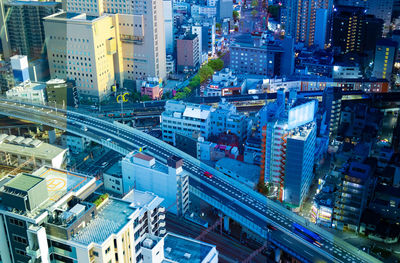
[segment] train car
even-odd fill
[[[293,232],[304,239],[313,244],[319,247],[321,247],[321,242],[320,244],[321,239],[319,235],[300,225],[296,223],[293,223],[292,228],[293,228]]]

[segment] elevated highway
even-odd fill
[[[228,216],[264,238],[269,238],[272,243],[288,252],[303,262],[375,263],[380,261],[347,243],[328,232],[308,222],[280,205],[255,192],[251,189],[226,176],[218,171],[170,145],[138,130],[119,123],[88,116],[74,111],[58,110],[51,107],[27,104],[4,100],[0,100],[0,114],[47,125],[79,135],[110,148],[124,155],[145,145],[149,154],[153,155],[158,161],[165,163],[168,157],[175,155],[184,159],[184,169],[190,173],[190,192],[220,210]],[[321,236],[320,247],[313,244],[293,233],[292,223],[298,223]],[[203,175],[206,170],[214,175],[211,179]],[[268,223],[274,226],[278,229],[271,231],[267,228]]]

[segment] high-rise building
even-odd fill
[[[177,71],[180,72],[191,71],[195,71],[199,68],[200,64],[199,43],[199,37],[195,34],[186,34],[182,36],[176,40],[177,46]]]
[[[193,23],[194,21],[193,27],[197,27],[200,26],[201,28],[201,34],[202,34],[200,43],[201,45],[202,52],[207,52],[209,57],[213,57],[215,54],[215,47],[216,27],[216,22],[215,17],[207,18],[209,17],[202,16],[200,17],[193,17]]]
[[[122,199],[94,193],[99,184],[92,177],[56,169],[43,167],[31,174],[23,173],[9,179],[0,189],[1,202],[0,207],[0,240],[5,241],[0,243],[0,252],[3,262],[51,262],[55,261],[70,262],[142,262],[143,257],[146,252],[141,246],[148,235],[161,236],[166,234],[164,208],[160,207],[162,199],[150,192],[132,191]]]
[[[91,2],[83,2],[79,0],[67,0],[66,7],[67,12],[80,13],[85,13],[89,16],[100,16],[104,14],[118,14],[118,22],[113,26],[118,29],[114,35],[121,37],[121,54],[118,55],[123,62],[123,66],[120,70],[123,75],[123,82],[127,82],[128,86],[133,80],[144,80],[148,77],[156,77],[163,81],[166,77],[166,42],[164,25],[163,4],[163,0],[158,0],[146,1],[142,0],[129,4],[123,1],[98,0]]]
[[[338,193],[336,197],[334,206],[332,226],[339,229],[346,229],[358,230],[359,225],[363,210],[366,207],[369,191],[373,181],[371,174],[371,167],[366,164],[353,162],[350,166],[349,171],[342,175],[342,179],[339,185]]]
[[[233,1],[231,0],[218,0],[216,4],[217,8],[217,17],[219,21],[223,21],[225,19],[232,19],[233,11]]]
[[[350,52],[362,53],[368,51],[374,51],[377,39],[382,35],[382,30],[383,20],[375,18],[374,16],[366,14],[366,9],[362,7],[340,6],[335,8],[333,19],[333,46],[340,49],[342,54]]]
[[[326,87],[323,92],[322,105],[323,108],[326,112],[326,118],[325,120],[328,125],[329,135],[329,136],[332,140],[337,134],[340,120],[341,109],[342,93],[342,89],[339,87]]]
[[[316,104],[315,100],[297,99],[292,95],[286,104],[284,91],[282,89],[278,91],[278,99],[273,103],[269,103],[260,110],[260,122],[262,142],[261,143],[261,160],[260,181],[272,183],[275,187],[278,200],[285,202],[299,208],[302,204],[310,186],[313,176],[313,170],[316,134],[316,127],[314,117]]]
[[[11,49],[14,54],[25,55],[31,60],[37,59],[46,56],[46,48],[44,44],[45,40],[45,33],[43,23],[43,18],[57,12],[61,7],[61,3],[54,2],[28,1],[9,1],[4,4],[4,11],[6,18],[6,33]]]
[[[250,74],[261,75],[270,77],[279,76],[289,76],[293,74],[294,68],[294,42],[292,37],[286,37],[282,40],[254,39],[249,35],[245,35],[240,38],[237,38],[235,43],[230,46],[230,62],[232,71],[238,74]]]
[[[316,27],[318,27],[318,33],[320,33],[322,26],[325,26],[327,31],[326,38],[329,34],[330,19],[332,12],[333,4],[333,0],[285,0],[283,3],[283,11],[281,14],[281,22],[285,30],[286,35],[291,36],[295,39],[295,42],[302,42],[308,45],[313,45],[316,37],[321,38],[322,36],[316,34]],[[321,16],[319,9],[325,9],[326,14],[325,16]],[[324,39],[325,42],[328,39]]]
[[[75,14],[62,12],[44,18],[44,25],[46,33],[46,40],[50,72],[52,78],[66,79],[74,81],[81,98],[92,101],[101,101],[112,92],[111,88],[116,82],[121,83],[122,60],[121,53],[117,53],[121,47],[120,35],[116,35],[116,28],[119,16],[109,15],[104,15],[99,17],[89,16],[85,14]]]
[[[173,18],[173,14],[172,1],[170,0],[163,0],[163,8],[164,20],[165,40],[166,50],[168,54],[172,54],[174,49],[174,41]]]
[[[391,0],[337,0],[336,5],[350,6],[361,7],[367,10],[367,14],[370,14],[375,16],[376,18],[381,19],[384,21],[384,33],[388,32],[391,21],[394,4],[397,1]]]
[[[373,72],[372,76],[379,79],[384,79],[391,80],[394,63],[397,57],[398,47],[398,43],[390,39],[379,39],[376,44],[374,64]]]

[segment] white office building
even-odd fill
[[[178,132],[186,136],[190,136],[194,132],[200,132],[201,136],[207,139],[211,132],[211,126],[210,115],[212,107],[206,105],[202,105],[187,103],[182,102],[184,101],[176,101],[170,100],[166,102],[165,110],[161,116],[161,121],[162,139],[167,142],[175,143],[175,132]]]
[[[36,104],[40,104],[42,105],[46,104],[47,100],[46,93],[46,85],[43,83],[33,83],[29,81],[26,81],[13,88],[6,91],[6,96],[8,99],[26,102]]]
[[[162,205],[168,209],[168,211],[178,215],[183,215],[189,209],[189,175],[182,168],[183,160],[172,155],[167,161],[168,165],[164,165],[156,161],[155,158],[145,154],[137,152],[137,153],[134,152],[127,155],[121,162],[122,174],[122,186],[125,193],[134,188],[140,190],[153,192],[155,193],[164,199]]]

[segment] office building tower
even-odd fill
[[[18,82],[25,82],[30,80],[29,73],[29,69],[27,56],[17,55],[14,56],[10,58],[12,70],[13,71],[14,79]]]
[[[331,0],[287,0],[282,3],[284,7],[281,14],[281,22],[285,30],[286,35],[291,36],[295,39],[295,42],[302,42],[308,45],[313,45],[316,37],[320,38],[321,36],[316,34],[316,27],[326,26],[327,36],[329,35],[330,28],[327,27],[330,25],[330,17],[332,13],[333,1]],[[327,21],[321,24],[321,15],[319,9],[325,9],[327,13],[326,15]],[[322,31],[319,27],[318,32]]]
[[[112,15],[106,15],[99,17],[88,16],[85,14],[73,14],[62,12],[44,18],[44,24],[46,35],[46,40],[51,78],[56,78],[74,81],[81,98],[95,102],[104,100],[112,91],[111,87],[117,82],[121,84],[120,73],[122,69],[122,59],[120,55],[117,51],[120,47],[119,35],[116,35],[115,26],[117,17]]]
[[[97,0],[93,2],[83,2],[79,0],[68,0],[66,8],[67,12],[80,13],[85,13],[89,16],[100,16],[104,14],[118,14],[118,22],[113,26],[118,27],[119,33],[121,40],[121,53],[119,56],[123,61],[123,66],[120,70],[123,75],[123,82],[130,86],[134,80],[144,80],[148,77],[156,77],[163,81],[166,76],[166,42],[164,25],[163,4],[163,0],[142,1],[136,1],[130,4],[122,1],[117,2],[109,0]]]
[[[325,9],[321,8],[316,10],[315,34],[314,41],[314,45],[321,49],[324,49],[325,45],[327,42],[328,32],[330,32],[329,28],[328,27],[328,22],[330,21],[328,15],[328,9]]]
[[[199,42],[199,38],[197,34],[193,34],[189,33],[182,36],[176,40],[177,46],[177,72],[193,72],[198,69],[200,65]]]
[[[230,59],[231,69],[238,74],[250,74],[261,75],[270,77],[279,76],[289,76],[293,74],[294,68],[294,40],[290,37],[286,37],[282,40],[254,39],[249,35],[244,35],[243,37],[237,38],[230,48]]]
[[[285,101],[285,95],[283,90],[279,90],[277,100],[273,103],[269,103],[260,110],[261,146],[261,160],[260,181],[272,183],[276,190],[278,200],[285,202],[297,208],[301,206],[306,196],[313,177],[313,170],[316,134],[316,127],[314,117],[316,103],[314,100],[298,99],[289,99],[287,103]]]
[[[164,20],[165,40],[166,50],[168,54],[172,54],[174,49],[174,39],[173,18],[173,14],[172,1],[170,0],[163,0],[163,8]]]
[[[161,206],[168,208],[168,211],[177,215],[182,216],[185,214],[189,207],[189,174],[182,169],[182,159],[172,155],[167,161],[167,165],[164,165],[156,161],[155,158],[140,152],[134,152],[129,154],[121,161],[122,175],[122,185],[125,194],[134,188],[138,190],[152,192],[164,199]]]
[[[4,3],[4,13],[7,18],[6,25],[6,33],[12,52],[19,55],[26,55],[30,61],[36,59],[41,58],[46,56],[46,48],[44,44],[45,40],[45,33],[43,23],[43,18],[57,12],[61,7],[61,3],[53,2],[27,1],[11,1]]]
[[[217,9],[217,18],[219,21],[223,21],[225,19],[232,19],[233,13],[233,1],[231,0],[218,0],[216,1]]]
[[[141,246],[148,235],[157,236],[166,234],[164,208],[160,207],[162,199],[151,193],[132,191],[122,199],[110,197],[106,194],[100,195],[94,192],[99,186],[94,177],[43,167],[31,174],[23,173],[9,179],[0,189],[1,200],[0,207],[0,240],[9,242],[1,242],[0,247],[1,258],[5,262],[80,262],[84,263],[95,262],[141,262],[145,253]],[[67,182],[62,184],[54,182]]]
[[[397,57],[398,48],[399,44],[391,39],[379,39],[376,44],[374,64],[373,72],[372,76],[379,79],[384,79],[391,80],[394,63]]]
[[[390,26],[391,22],[394,3],[394,0],[368,0],[368,6],[367,13],[375,16],[376,18],[381,19],[384,21],[384,25],[383,32],[385,34],[390,31]]]
[[[366,9],[361,7],[341,6],[337,6],[333,16],[333,47],[339,48],[342,54],[350,52],[361,53],[374,50],[377,40],[382,34],[383,20],[375,18],[374,16],[366,14]]]
[[[383,32],[386,33],[389,31],[394,5],[395,5],[396,1],[392,0],[338,0],[335,5],[342,6],[340,5],[347,6],[361,7],[365,9],[367,14],[370,14],[375,16],[376,18],[381,19],[384,21],[384,28]]]
[[[200,43],[202,52],[207,52],[209,57],[213,57],[215,55],[215,51],[216,25],[216,21],[215,17],[207,18],[209,17],[202,16],[200,17],[194,17],[193,20],[193,27],[197,27],[200,26],[201,28],[201,34],[202,34]]]
[[[323,92],[322,105],[323,109],[326,113],[326,117],[325,122],[328,124],[329,136],[331,140],[334,139],[337,134],[340,120],[341,109],[342,93],[342,89],[339,87],[326,87]]]
[[[200,64],[202,64],[204,62],[203,59],[204,58],[203,53],[202,47],[203,39],[202,40],[203,35],[202,30],[202,26],[198,25],[192,25],[191,28],[191,33],[197,35],[199,44],[198,45],[199,63]],[[208,56],[205,57],[208,58]]]

